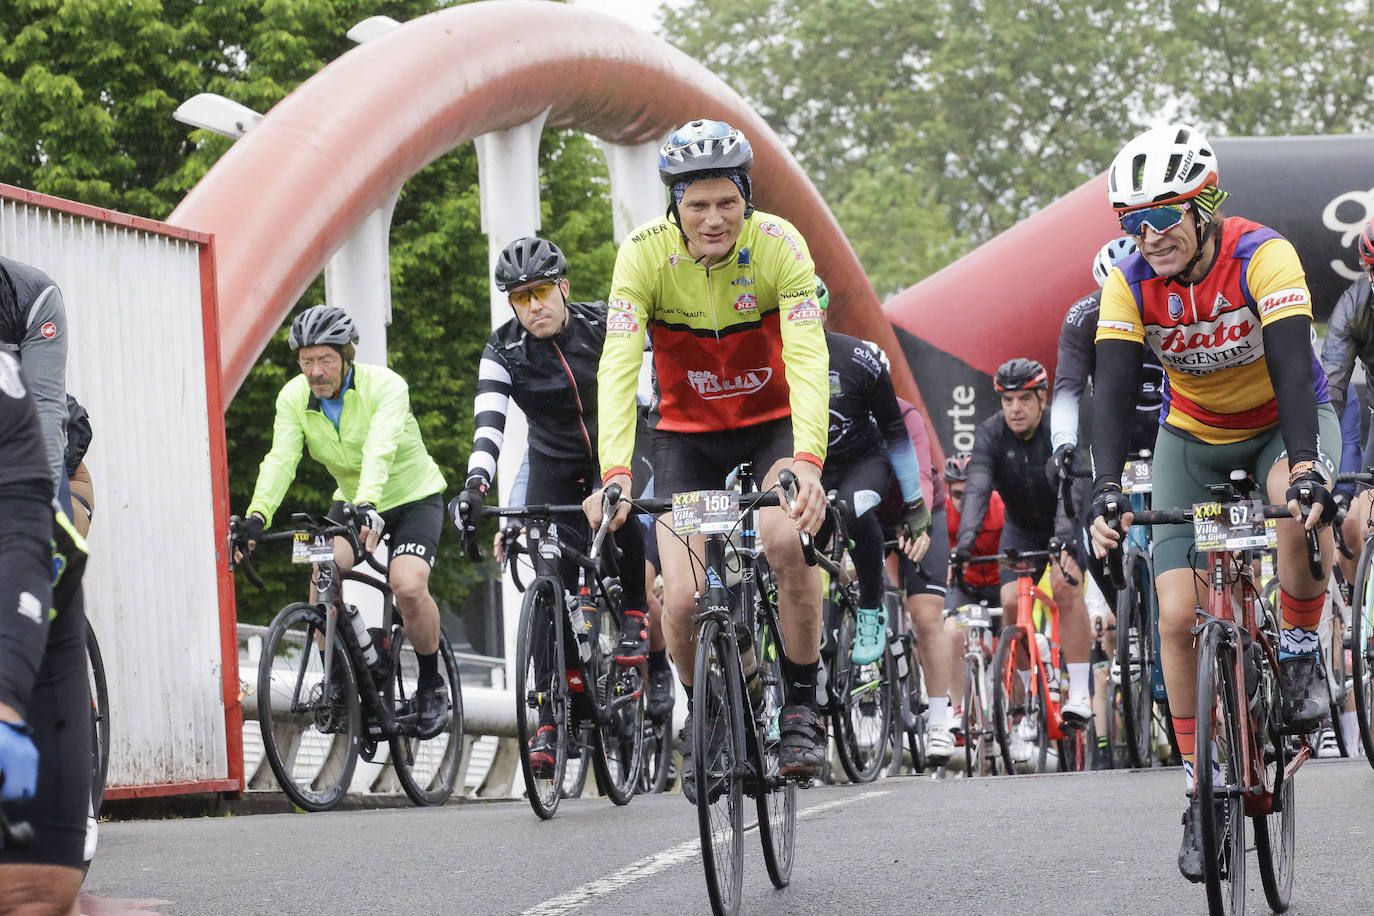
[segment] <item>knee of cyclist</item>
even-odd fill
[[[407,602],[421,599],[428,594],[428,577],[420,574],[407,572],[399,573],[393,572],[390,578],[390,586],[394,595],[398,600]]]

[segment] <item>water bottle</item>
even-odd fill
[[[1037,632],[1033,635],[1036,641],[1041,662],[1048,667],[1050,663],[1051,654],[1050,653],[1050,648],[1047,637],[1042,633]]]
[[[363,619],[361,614],[354,605],[345,605],[347,619],[354,634],[366,663],[370,668],[375,667],[379,660],[379,655],[373,642],[371,634]]]
[[[574,639],[577,645],[578,656],[583,663],[587,662],[591,655],[591,646],[587,638],[587,633],[590,628],[590,622],[586,615],[583,602],[579,596],[568,596],[568,606],[571,617]]]

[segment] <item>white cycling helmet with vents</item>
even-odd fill
[[[1128,142],[1113,160],[1108,173],[1110,205],[1118,211],[1191,199],[1207,187],[1216,185],[1218,180],[1217,157],[1205,136],[1196,128],[1183,124],[1172,124],[1147,131]]]

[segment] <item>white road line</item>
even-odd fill
[[[522,916],[558,916],[575,911],[637,881],[657,874],[679,864],[698,858],[700,854],[700,840],[696,839],[672,847],[637,861],[619,871],[584,884],[568,892],[524,911]],[[805,819],[855,802],[888,794],[887,790],[866,792],[818,804],[797,813],[798,820]],[[758,828],[755,822],[745,829],[752,830]]]

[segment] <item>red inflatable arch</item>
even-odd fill
[[[524,124],[549,108],[548,126],[580,129],[612,142],[630,144],[659,139],[685,120],[702,117],[723,119],[747,132],[756,152],[756,198],[759,208],[784,215],[801,229],[837,303],[836,328],[879,342],[893,357],[898,392],[919,405],[919,394],[870,282],[826,204],[776,134],[730,87],[697,62],[660,39],[621,22],[577,7],[533,0],[473,3],[422,16],[342,56],[295,90],[231,148],[170,216],[170,223],[215,234],[220,312],[222,391],[228,402],[268,340],[331,254],[382,201],[431,160],[482,134]]]

